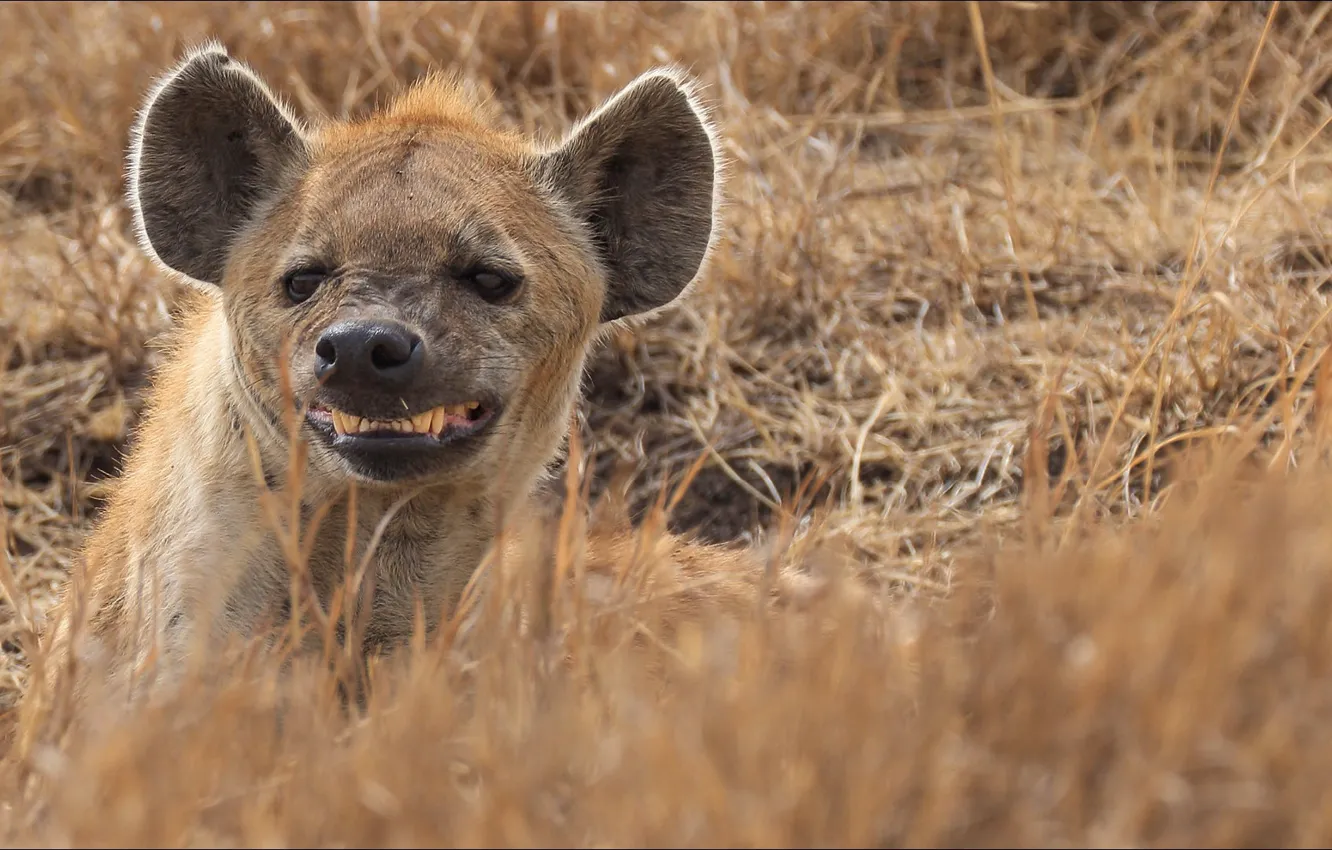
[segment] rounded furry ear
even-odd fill
[[[541,157],[540,170],[544,179],[587,227],[608,276],[601,320],[605,322],[648,313],[675,301],[700,275],[718,237],[723,159],[718,135],[696,92],[696,84],[681,72],[664,68],[641,75],[577,125],[557,148]]]
[[[190,51],[176,66],[162,76],[149,93],[133,130],[129,159],[128,199],[142,247],[160,265],[198,283],[220,285],[234,237],[289,173],[308,162],[308,151],[300,123],[249,68],[231,58],[222,46],[212,41]]]

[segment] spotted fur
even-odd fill
[[[530,139],[494,124],[490,110],[449,75],[428,76],[373,116],[307,126],[256,74],[214,42],[190,51],[153,86],[134,127],[128,159],[128,200],[142,249],[161,269],[190,285],[170,353],[154,381],[122,475],[85,549],[90,621],[81,633],[79,657],[103,656],[125,677],[150,661],[167,677],[209,641],[249,633],[290,613],[288,564],[258,496],[263,485],[281,487],[291,476],[287,417],[320,392],[309,363],[319,335],[335,321],[388,317],[414,328],[432,351],[429,393],[488,392],[503,400],[502,413],[471,451],[393,477],[356,465],[301,430],[308,455],[300,504],[306,521],[328,506],[309,553],[310,582],[326,600],[345,575],[348,526],[358,561],[390,512],[370,561],[375,598],[364,629],[367,642],[392,643],[408,636],[417,600],[432,623],[454,603],[491,544],[499,517],[518,513],[562,447],[589,348],[614,323],[635,320],[672,304],[704,273],[718,241],[723,169],[719,136],[692,80],[677,68],[644,73],[554,142]],[[480,301],[462,280],[477,263],[506,267],[523,281],[513,298],[498,305]],[[303,263],[336,270],[307,303],[293,304],[283,292],[284,274]],[[68,659],[71,617],[57,620],[50,672]],[[367,396],[366,405],[391,408],[393,400]]]

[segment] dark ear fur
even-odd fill
[[[550,186],[569,203],[588,228],[608,275],[601,321],[606,322],[653,311],[675,300],[701,272],[717,237],[722,157],[717,136],[686,77],[671,70],[645,73],[580,123],[557,149],[542,158],[541,169]]]
[[[302,129],[261,80],[242,64],[230,58],[221,46],[211,43],[191,52],[152,89],[134,128],[129,159],[129,201],[143,249],[165,267],[200,283],[220,284],[233,238],[290,169],[304,163],[308,154]]]

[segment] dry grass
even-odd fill
[[[635,518],[702,453],[706,461],[670,521],[715,540],[752,540],[788,512],[803,481],[818,480],[819,519],[784,556],[820,578],[787,606],[712,606],[705,591],[673,597],[673,605],[575,607],[540,581],[569,543],[536,549],[496,573],[508,599],[538,616],[524,631],[494,602],[465,641],[420,647],[382,677],[363,716],[342,717],[325,673],[309,670],[285,697],[258,662],[208,677],[177,700],[125,718],[108,709],[83,735],[0,764],[5,843],[71,844],[1042,845],[1324,845],[1332,840],[1320,730],[1330,719],[1332,543],[1322,445],[1332,433],[1332,373],[1316,368],[1329,344],[1328,231],[1332,226],[1332,30],[1326,5],[1303,3],[985,3],[840,3],[4,4],[0,14],[0,366],[0,463],[5,545],[17,584],[0,617],[6,705],[26,684],[20,620],[41,615],[66,576],[134,420],[174,293],[133,245],[121,196],[126,131],[145,86],[188,43],[216,35],[304,110],[359,112],[433,65],[454,65],[494,89],[515,124],[555,131],[649,65],[678,60],[702,75],[719,110],[733,173],[722,258],[689,303],[605,347],[590,370],[584,432],[595,493],[626,469]],[[1220,444],[1227,449],[1202,473],[1174,461]]]

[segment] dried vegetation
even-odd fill
[[[51,845],[844,845],[1325,846],[1332,838],[1328,753],[1318,741],[1332,717],[1332,527],[1324,443],[1332,434],[1327,231],[1332,225],[1332,22],[1316,3],[502,3],[3,4],[0,21],[0,495],[4,502],[3,696],[13,706],[28,680],[23,633],[62,586],[134,421],[175,293],[134,246],[121,196],[125,135],[143,90],[186,44],[218,36],[302,110],[344,115],[366,109],[433,65],[452,65],[494,90],[509,122],[553,133],[638,72],[672,60],[699,72],[718,111],[732,164],[726,237],[717,265],[686,305],[608,343],[590,370],[582,436],[593,495],[623,493],[636,521],[702,457],[668,524],[715,541],[759,542],[813,577],[779,607],[689,584],[656,601],[640,599],[653,559],[625,560],[626,587],[597,604],[577,604],[542,578],[577,561],[577,526],[494,570],[500,588],[465,641],[435,638],[381,671],[366,710],[348,721],[321,669],[296,675],[285,697],[263,664],[217,665],[174,701],[124,717],[109,706],[84,733],[43,743],[0,764],[0,832],[8,843]],[[507,615],[525,603],[531,628]]]

